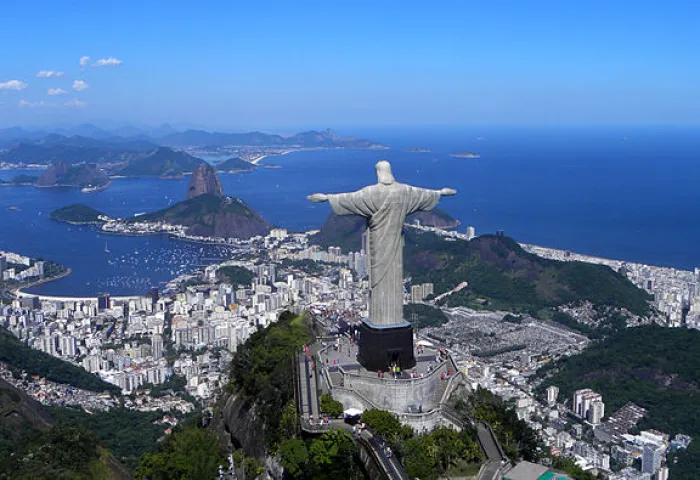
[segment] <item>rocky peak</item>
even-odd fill
[[[188,199],[204,194],[212,194],[220,197],[224,196],[222,186],[214,168],[208,164],[199,164],[191,177],[188,185],[187,194]]]

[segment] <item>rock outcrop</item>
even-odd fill
[[[198,165],[195,171],[192,175],[189,182],[187,190],[187,198],[190,199],[203,194],[211,194],[219,197],[223,197],[223,188],[214,168],[211,165],[204,163]]]
[[[86,187],[88,186],[97,187],[105,185],[110,181],[107,176],[95,163],[88,163],[76,165],[70,165],[64,162],[60,162],[52,165],[36,180],[35,185],[42,187],[64,186],[77,187]]]
[[[55,186],[62,177],[65,176],[69,169],[69,164],[61,162],[52,165],[40,175],[38,179],[36,180],[35,185],[40,186]]]

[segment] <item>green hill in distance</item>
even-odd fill
[[[109,181],[107,174],[99,167],[95,163],[73,164],[69,164],[64,162],[60,162],[52,165],[37,178],[34,185],[42,187],[64,186],[77,187],[99,187],[107,185]]]
[[[180,202],[165,209],[133,218],[131,221],[161,222],[188,227],[187,231],[189,235],[228,238],[248,238],[259,235],[266,235],[270,230],[271,226],[262,216],[240,199],[228,197],[220,197],[214,194],[206,193]]]
[[[694,479],[700,478],[700,379],[700,331],[682,328],[665,328],[654,325],[621,330],[602,341],[593,343],[582,354],[564,358],[539,370],[537,374],[545,379],[538,389],[542,391],[552,384],[560,388],[560,398],[570,398],[577,389],[590,388],[602,394],[608,412],[612,413],[628,402],[633,402],[649,411],[639,425],[639,429],[657,429],[672,435],[682,433],[694,437],[688,451],[679,453],[678,464],[669,461],[671,478]]]
[[[83,204],[73,204],[61,208],[54,211],[50,214],[50,218],[56,220],[74,224],[100,224],[104,222],[99,218],[105,214]]]
[[[256,165],[236,157],[231,158],[227,159],[222,162],[215,165],[216,170],[219,172],[231,172],[250,171],[255,169]]]
[[[311,238],[310,242],[326,249],[331,246],[338,246],[346,253],[353,251],[361,251],[361,235],[365,230],[366,221],[363,217],[355,215],[338,215],[331,213],[318,233]],[[414,213],[406,218],[406,223],[411,224],[418,220],[422,226],[435,227],[446,229],[456,228],[460,223],[447,212],[437,208],[431,211]]]
[[[589,301],[595,305],[623,308],[637,315],[646,315],[650,313],[650,295],[633,284],[624,276],[606,266],[575,262],[564,262],[545,259],[524,251],[515,240],[507,237],[488,235],[478,237],[469,242],[463,241],[449,242],[433,234],[409,230],[406,236],[405,268],[416,283],[433,282],[436,296],[453,288],[465,280],[470,286],[448,297],[449,306],[462,305],[478,308],[530,313],[541,317],[541,311],[572,302]]]
[[[545,259],[526,252],[511,238],[485,234],[470,241],[447,241],[432,233],[405,228],[404,276],[411,276],[414,283],[432,282],[436,295],[449,291],[466,280],[469,286],[443,300],[451,306],[467,306],[471,308],[530,313],[535,316],[551,316],[553,307],[586,300],[596,305],[627,309],[634,314],[643,316],[650,313],[650,296],[622,275],[606,266],[574,262],[564,262]],[[359,250],[365,222],[361,217],[331,215],[326,223],[310,241],[323,247],[338,246],[346,252]]]
[[[193,172],[198,165],[205,162],[184,152],[176,151],[166,147],[160,147],[145,156],[131,161],[127,166],[116,172],[117,175],[124,176],[151,176],[170,177],[179,176],[185,173]]]

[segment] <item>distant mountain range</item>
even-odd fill
[[[264,133],[259,131],[242,133],[212,132],[194,129],[179,131],[166,124],[154,129],[142,129],[130,126],[125,126],[107,131],[89,123],[68,129],[57,129],[41,131],[24,129],[20,127],[0,129],[0,147],[12,151],[21,145],[42,146],[59,146],[81,148],[107,148],[115,150],[145,151],[151,150],[157,146],[184,147],[222,147],[226,146],[318,148],[387,148],[382,145],[368,140],[355,137],[342,137],[329,129],[322,131],[309,131],[286,137],[281,135]],[[15,163],[27,160],[19,159]]]
[[[188,130],[180,133],[168,125],[145,131],[136,127],[124,126],[108,132],[89,123],[69,129],[59,129],[55,131],[30,131],[17,127],[0,129],[0,164],[20,165],[87,164],[98,164],[107,175],[172,177],[192,172],[203,160],[173,148],[193,149],[233,153],[232,157],[217,166],[218,171],[245,171],[255,169],[254,165],[233,155],[251,153],[258,154],[262,150],[273,154],[289,149],[317,148],[384,149],[383,145],[354,137],[341,137],[331,130],[303,132],[289,137],[259,132],[238,133],[209,132],[202,130]]]

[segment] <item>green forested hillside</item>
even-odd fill
[[[101,223],[98,217],[104,215],[103,213],[83,204],[72,204],[54,211],[50,214],[50,218],[61,221],[72,223]]]
[[[47,410],[56,421],[80,425],[93,433],[105,447],[109,449],[120,462],[130,468],[134,468],[143,454],[152,449],[163,436],[168,425],[152,423],[162,417],[163,411],[143,412],[121,408],[116,408],[108,411],[89,413],[79,409],[64,407],[51,407]]]
[[[0,459],[0,479],[52,480],[59,479],[84,480],[99,479],[129,479],[130,475],[99,442],[92,432],[78,425],[72,424],[59,424],[44,431],[34,440],[22,445],[15,451],[13,456]]]
[[[620,274],[607,267],[577,262],[564,262],[549,260],[527,253],[513,239],[491,235],[478,237],[469,242],[459,241],[449,242],[434,235],[413,230],[406,230],[405,271],[418,283],[434,282],[436,295],[453,288],[463,281],[468,282],[469,287],[448,297],[449,305],[466,305],[479,308],[501,309],[519,312],[529,312],[535,315],[541,310],[576,301],[587,300],[595,304],[625,308],[638,315],[648,314],[650,296]]]
[[[53,419],[47,414],[40,404],[0,378],[0,459],[13,451],[18,445],[38,437],[39,432],[47,428],[53,423]],[[1,467],[2,460],[0,460],[0,471]]]
[[[468,288],[450,296],[443,302],[452,306],[461,305],[470,307],[525,312],[538,316],[544,312],[551,316],[551,308],[571,302],[587,300],[597,305],[625,308],[637,315],[648,315],[651,297],[620,274],[605,266],[574,262],[564,262],[545,259],[526,252],[511,238],[485,234],[470,241],[448,241],[434,234],[405,228],[404,275],[412,277],[414,283],[433,282],[436,295],[447,292],[465,280],[469,284]],[[311,242],[325,247],[333,245],[341,247],[346,252],[359,250],[365,223],[361,217],[331,215],[319,233],[311,238]]]
[[[165,209],[133,218],[132,221],[161,222],[189,227],[188,234],[202,236],[247,238],[258,235],[266,235],[270,229],[270,225],[262,216],[241,200],[228,197],[222,198],[210,193],[206,193],[177,203]]]
[[[679,463],[671,465],[671,478],[688,479],[700,479],[700,381],[700,331],[647,326],[623,330],[589,347],[582,354],[564,359],[541,370],[538,374],[545,377],[541,390],[552,384],[560,387],[560,395],[564,398],[570,398],[575,389],[591,388],[602,394],[608,412],[612,412],[630,401],[648,409],[648,415],[642,421],[640,428],[655,428],[670,434],[683,433],[694,437],[688,452],[679,453]]]
[[[275,445],[280,439],[280,424],[284,410],[294,398],[292,360],[296,351],[313,339],[310,329],[303,322],[303,317],[296,317],[289,312],[283,312],[278,322],[255,332],[237,351],[233,358],[231,366],[231,384],[260,408],[259,417],[266,441],[270,445]]]
[[[31,375],[38,375],[54,382],[67,384],[80,388],[97,392],[108,391],[115,393],[120,393],[119,387],[105,382],[95,375],[89,373],[82,368],[63,361],[48,354],[31,348],[20,342],[17,338],[4,328],[0,327],[0,362],[6,363],[10,369],[17,372],[24,371]]]
[[[233,157],[228,159],[227,159],[222,162],[215,165],[216,170],[219,172],[242,171],[247,171],[254,170],[257,166],[238,157]]]
[[[440,326],[448,322],[448,319],[442,310],[436,307],[424,304],[410,303],[404,306],[404,318],[411,323],[414,328],[417,329],[435,326]]]
[[[46,408],[13,386],[0,379],[0,480],[29,479],[125,479],[130,477],[124,468],[103,445],[92,432],[74,423],[57,421]]]

